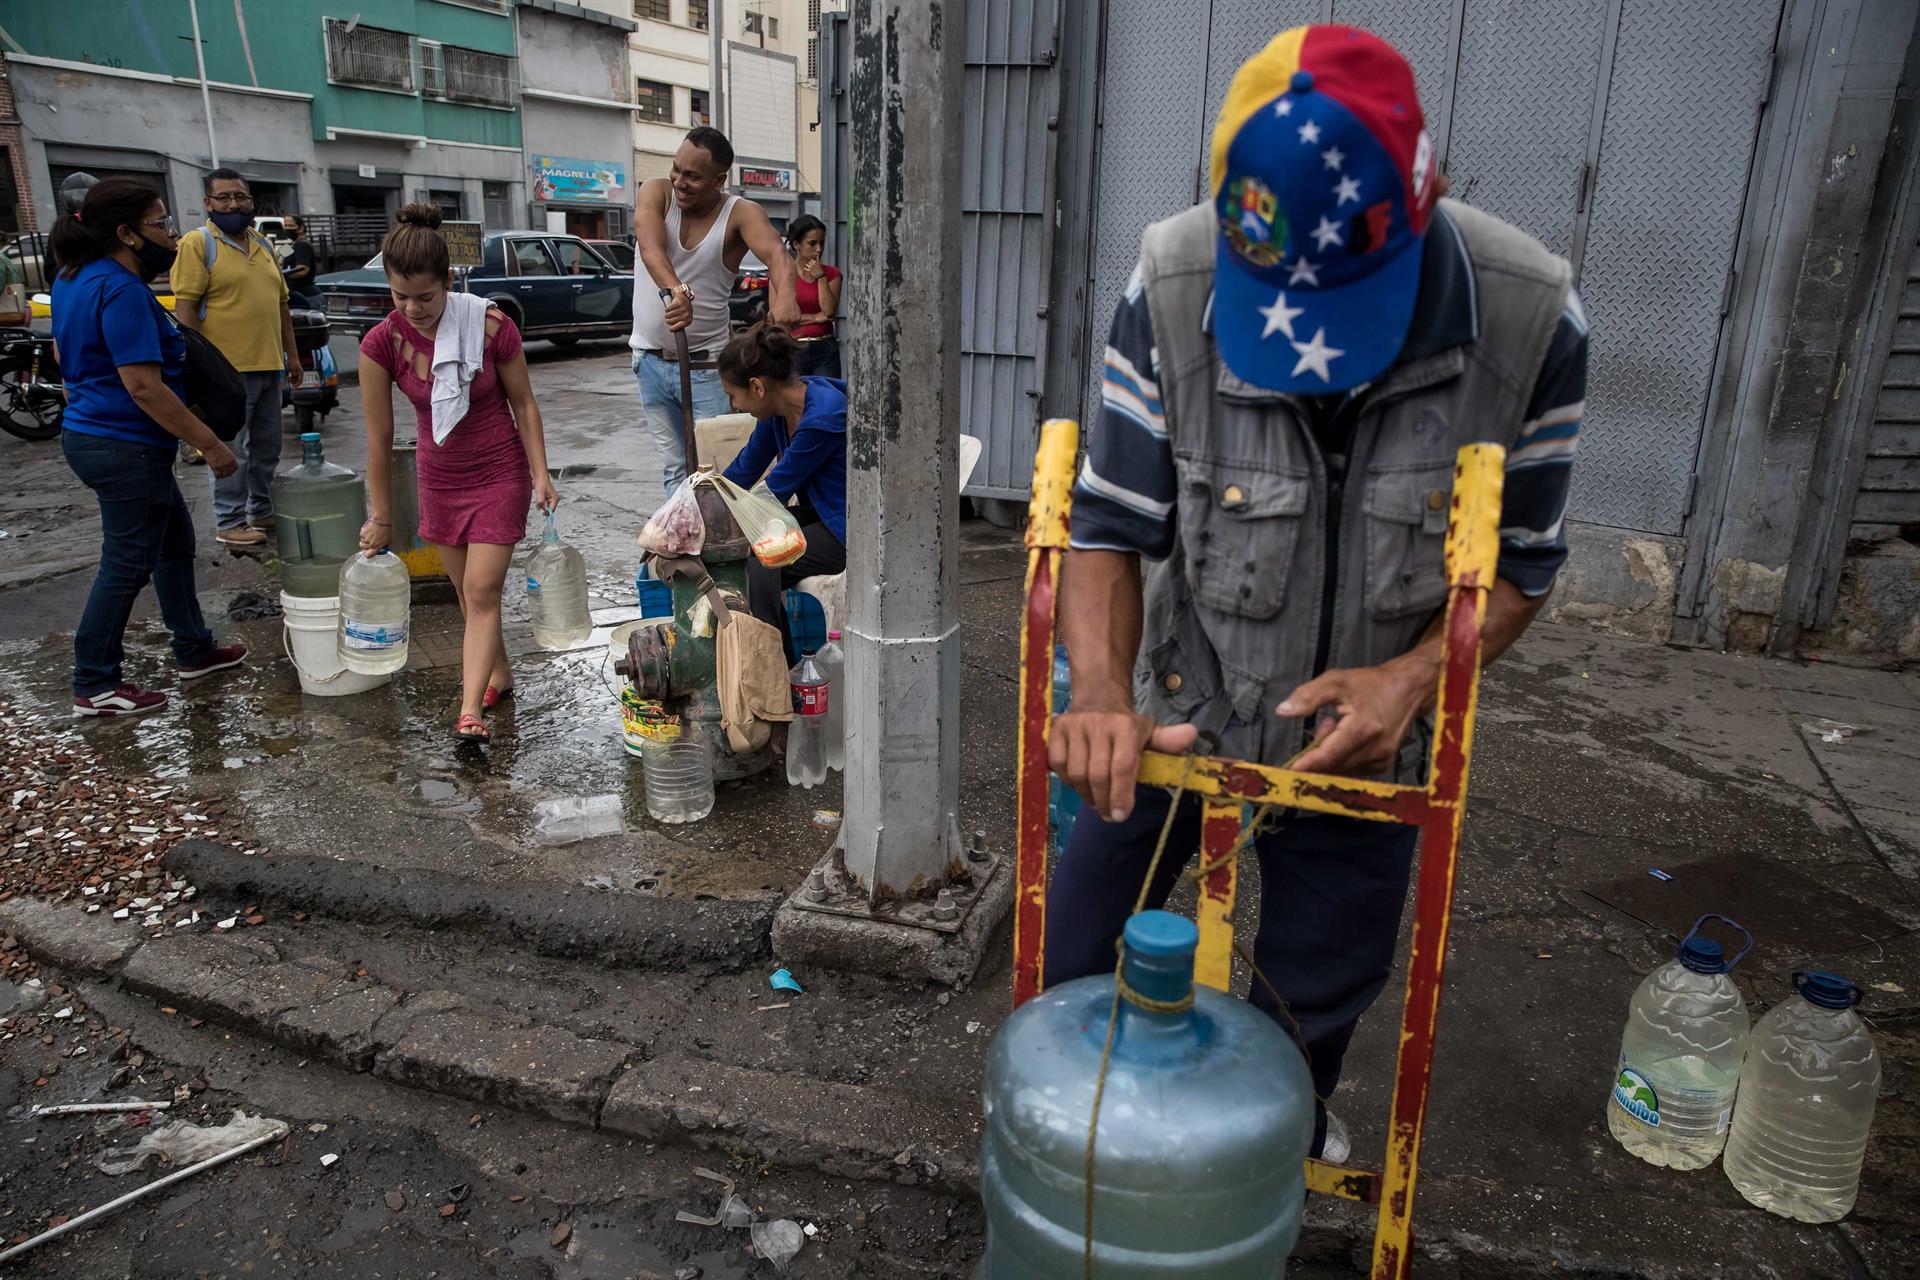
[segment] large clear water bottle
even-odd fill
[[[815,656],[827,683],[828,701],[824,733],[826,762],[829,769],[844,771],[846,755],[844,684],[844,653],[840,645],[841,631],[834,630],[827,632],[827,642]]]
[[[794,715],[790,725],[786,753],[788,782],[792,785],[811,788],[825,781],[827,774],[826,721],[831,696],[825,676],[813,654],[805,654],[789,673]]]
[[[1740,1098],[1724,1160],[1726,1174],[1747,1201],[1770,1212],[1812,1224],[1840,1220],[1853,1207],[1882,1074],[1870,1031],[1853,1009],[1862,994],[1854,984],[1832,973],[1795,972],[1796,993],[1763,1016],[1753,1030],[1741,1075]]]
[[[340,567],[337,591],[340,600],[339,653],[346,668],[365,674],[385,674],[401,669],[407,662],[411,581],[405,564],[384,548],[378,555],[353,554]]]
[[[1125,925],[1122,975],[1128,988],[1151,1003],[1121,1001],[1095,1138],[1092,1274],[1104,1280],[1269,1280],[1281,1274],[1298,1235],[1305,1194],[1303,1169],[1315,1121],[1312,1082],[1301,1052],[1273,1021],[1243,1001],[1192,983],[1197,928],[1183,917],[1153,910],[1135,916]],[[1108,974],[1065,983],[1029,1001],[1007,1021],[993,1042],[985,1087],[981,1190],[988,1221],[987,1248],[979,1274],[987,1280],[1055,1280],[1083,1275],[1087,1138],[1116,980]]]
[[[1713,1162],[1725,1145],[1749,1029],[1745,1001],[1728,974],[1751,946],[1751,938],[1739,924],[1724,917],[1708,915],[1699,918],[1679,946],[1676,959],[1660,966],[1643,981],[1632,998],[1606,1110],[1610,1132],[1629,1152],[1654,1165],[1695,1170]],[[1728,960],[1720,943],[1701,934],[1707,920],[1722,920],[1746,938],[1746,946]]]
[[[367,518],[365,491],[355,471],[326,461],[318,432],[301,434],[302,460],[273,479],[271,489],[282,587],[287,594],[305,598],[329,598],[337,593],[341,564],[358,553],[359,533]]]
[[[593,628],[588,602],[584,559],[576,549],[558,539],[554,513],[548,511],[541,543],[526,564],[526,584],[534,637],[543,648],[557,651],[572,648],[589,638]]]

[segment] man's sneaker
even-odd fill
[[[73,701],[73,715],[77,717],[110,717],[136,715],[161,709],[167,705],[168,699],[165,693],[141,689],[131,684],[122,684],[119,688],[87,697],[76,696]]]
[[[1327,1124],[1321,1159],[1329,1164],[1344,1165],[1353,1152],[1350,1134],[1344,1122],[1329,1109],[1326,1114]]]
[[[192,664],[182,664],[178,669],[179,678],[184,682],[198,679],[216,672],[241,665],[247,653],[246,647],[241,644],[216,646],[204,659]]]
[[[232,547],[253,547],[263,545],[267,540],[266,535],[258,529],[243,524],[219,529],[215,535],[217,542]]]

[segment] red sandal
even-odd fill
[[[463,742],[480,743],[490,742],[490,731],[482,718],[471,714],[461,714],[458,718],[454,735],[457,741]]]
[[[512,699],[514,692],[514,686],[509,686],[501,690],[490,683],[486,688],[483,695],[483,710],[491,710],[495,708],[502,702]]]

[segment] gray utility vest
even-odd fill
[[[1490,442],[1512,447],[1568,294],[1569,264],[1514,227],[1449,200],[1444,205],[1467,247],[1477,297],[1478,335],[1467,343],[1392,366],[1348,409],[1354,425],[1339,510],[1331,513],[1328,473],[1299,398],[1250,386],[1225,368],[1203,323],[1213,286],[1217,231],[1214,206],[1205,203],[1147,229],[1140,258],[1158,355],[1159,384],[1177,477],[1177,531],[1172,553],[1147,576],[1142,653],[1135,671],[1136,703],[1159,722],[1195,724],[1214,738],[1222,755],[1279,765],[1294,756],[1311,737],[1311,720],[1279,720],[1273,708],[1314,673],[1329,572],[1334,574],[1328,669],[1375,666],[1412,649],[1447,596],[1443,552],[1455,452],[1467,443]],[[1421,784],[1432,723],[1424,718],[1400,752],[1391,781]]]

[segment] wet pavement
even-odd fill
[[[1914,675],[1693,653],[1541,625],[1489,676],[1483,693],[1422,1188],[1432,1274],[1900,1276],[1920,1253],[1920,1214],[1908,1191],[1920,1165],[1920,831],[1920,681]],[[604,635],[567,654],[533,648],[523,598],[510,584],[506,602],[519,691],[481,752],[449,741],[459,678],[446,649],[458,621],[450,605],[416,605],[421,652],[388,688],[340,700],[304,697],[284,656],[277,619],[221,624],[254,650],[247,670],[199,683],[166,713],[80,731],[108,766],[226,804],[240,851],[333,862],[346,882],[391,871],[476,885],[503,903],[557,891],[607,900],[773,907],[826,850],[813,811],[840,809],[838,778],[804,792],[771,775],[723,786],[712,818],[677,828],[647,819],[637,764],[623,754]],[[311,1065],[210,1025],[194,1033],[120,992],[95,997],[155,1055],[206,1072],[211,1094],[296,1119],[299,1159],[249,1161],[163,1212],[137,1208],[65,1256],[72,1275],[183,1274],[167,1265],[206,1247],[213,1273],[295,1274],[662,1275],[696,1264],[710,1277],[760,1273],[673,1223],[693,1157],[493,1111],[469,1129],[470,1105]],[[1773,861],[1812,881],[1844,922],[1850,903],[1891,920],[1891,932],[1761,949],[1736,975],[1758,1011],[1784,997],[1794,967],[1833,967],[1863,985],[1887,1072],[1859,1209],[1840,1227],[1798,1229],[1747,1208],[1715,1170],[1687,1177],[1639,1165],[1607,1137],[1601,1105],[1628,996],[1673,945],[1660,921],[1624,911],[1605,886],[1658,869],[1676,877],[1672,911],[1713,910],[1687,868],[1725,856]],[[411,990],[428,984],[586,1036],[841,1084],[872,1084],[970,1105],[991,1033],[1005,1015],[1006,947],[999,942],[971,987],[946,998],[869,974],[803,973],[809,995],[774,1010],[759,964],[627,970],[400,920],[366,927],[314,918],[299,925],[287,954],[337,955]],[[606,343],[561,352],[538,343],[528,349],[562,497],[562,533],[583,550],[602,628],[635,616],[633,534],[659,492],[622,348]],[[93,506],[50,446],[4,439],[0,461],[0,681],[25,713],[58,720],[66,705],[70,636],[92,565]],[[978,521],[962,526],[962,825],[1005,850],[1012,837],[1014,628],[1023,562],[1015,538]],[[981,1227],[971,1201],[762,1170],[770,1207],[836,1225],[842,1244],[800,1275],[962,1274]],[[1337,1106],[1364,1160],[1383,1145],[1399,980],[1357,1036]],[[534,839],[536,805],[556,797],[617,795],[625,831],[555,846]],[[202,597],[212,615],[241,593],[274,589],[262,562],[215,548],[203,527]],[[100,1196],[47,1173],[45,1148],[21,1147],[0,1128],[0,1190],[47,1178],[42,1214]],[[1327,1274],[1341,1273],[1360,1230],[1346,1206],[1313,1205],[1306,1250]],[[128,637],[132,677],[169,685],[165,636],[145,596]],[[355,390],[324,431],[330,459],[360,467]],[[11,1105],[34,1091],[17,1041],[0,1049],[0,1091]],[[341,1165],[318,1173],[306,1122],[343,1126]],[[474,1198],[443,1222],[431,1194],[463,1182]],[[203,523],[208,499],[200,469],[182,470],[183,487]],[[564,1265],[546,1241],[564,1215],[575,1225]],[[1251,928],[1258,873],[1242,879],[1240,927]],[[220,1221],[219,1206],[246,1199],[243,1222]],[[382,1197],[403,1186],[410,1209],[395,1216]]]

